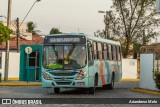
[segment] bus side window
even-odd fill
[[[103,52],[104,50],[103,55],[104,53],[104,59],[107,60],[108,58],[108,52],[107,48],[108,50],[107,44],[103,44],[103,50],[104,48]]]
[[[107,51],[106,49],[107,53],[107,59],[109,60],[110,59],[109,56],[109,47],[107,43],[106,45]]]
[[[92,58],[93,60],[95,56],[94,55],[94,41],[92,44],[92,51],[91,49],[92,53]]]
[[[91,48],[90,44],[88,44],[88,59],[91,60],[92,60],[93,56],[92,58],[92,46]]]
[[[117,60],[116,57],[116,46],[112,46],[113,52],[112,50],[113,54],[113,60]]]
[[[96,46],[96,42],[93,42],[92,49],[92,54],[93,52],[92,56],[93,54],[93,59],[97,59],[97,53],[96,49],[97,51]]]
[[[119,59],[121,60],[122,59],[122,55],[120,54],[122,54],[121,49],[119,46]]]
[[[111,45],[108,45],[109,56],[109,60],[112,60],[112,56]]]
[[[98,47],[98,43],[96,41],[96,56],[98,60],[99,58]]]
[[[102,59],[102,47],[101,43],[98,43],[98,57],[101,61]]]
[[[111,59],[114,60],[114,56],[113,51],[114,53],[113,49],[114,51],[113,46],[112,44],[111,46],[111,57],[112,55]]]
[[[105,44],[101,43],[102,49],[102,59],[104,59],[104,45]]]
[[[116,56],[117,60],[120,60],[119,54],[120,54],[119,50],[119,46],[117,46],[116,49],[117,53]]]

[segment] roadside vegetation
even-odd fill
[[[10,39],[9,35],[13,33],[13,31],[9,29],[9,28],[5,26],[1,23],[0,24],[0,45],[3,44],[1,43]]]
[[[111,11],[106,11],[106,14],[104,20],[105,25],[105,29],[102,31],[98,31],[94,34],[97,36],[105,38],[117,40],[121,42],[123,55],[124,58],[127,58],[129,54],[136,54],[140,52],[140,47],[144,45],[147,45],[152,38],[154,38],[153,39],[159,35],[159,31],[157,30],[156,30],[160,24],[160,15],[156,12],[156,8],[155,6],[156,0],[113,0],[113,4],[111,7]]]

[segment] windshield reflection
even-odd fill
[[[45,68],[52,69],[78,69],[83,68],[86,64],[86,50],[85,45],[64,45],[62,46],[54,45],[52,46],[44,46],[43,55],[44,53],[43,58],[43,65]]]

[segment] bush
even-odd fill
[[[9,34],[13,33],[13,31],[9,29],[9,28],[5,26],[1,23],[0,24],[0,45],[3,44],[1,43],[10,39]]]
[[[160,74],[159,70],[156,70],[154,73],[154,80],[157,88],[160,90]]]

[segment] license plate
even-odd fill
[[[84,86],[85,84],[85,82],[77,82],[76,85],[80,86]]]

